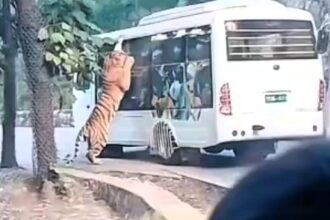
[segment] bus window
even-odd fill
[[[119,110],[150,110],[152,106],[151,105],[151,93],[152,89],[151,84],[151,79],[150,75],[151,71],[151,46],[150,37],[140,38],[131,40],[124,42],[124,49],[127,53],[135,58],[135,63],[133,67],[132,72],[131,85],[129,91],[125,93],[125,95],[121,103]]]
[[[192,101],[193,107],[212,108],[212,88],[211,65],[210,38],[209,29],[204,30],[198,34],[189,34],[187,40],[187,77],[186,82],[188,87],[188,91],[192,92],[193,99]],[[189,31],[191,33],[198,32],[193,29]]]
[[[318,57],[315,48],[315,40],[312,23],[308,21],[272,20],[242,20],[240,21],[227,21],[226,25],[227,29],[226,31],[228,56],[228,60],[232,61],[251,60],[287,59],[314,59]]]
[[[186,37],[182,36],[182,32],[171,32],[169,33],[161,34],[152,37],[153,52],[152,57],[152,81],[153,93],[152,104],[154,108],[159,109],[167,109],[184,108],[186,103],[185,102],[183,93],[183,88],[185,69],[186,49]]]

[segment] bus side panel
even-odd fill
[[[128,146],[131,145],[149,145],[150,134],[153,122],[150,111],[119,111],[115,117],[112,123],[109,127],[109,144],[120,144]]]

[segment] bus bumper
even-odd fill
[[[252,140],[273,139],[279,140],[300,139],[321,138],[325,136],[324,119],[322,112],[297,112],[299,113],[275,114],[276,113],[266,115],[258,114],[250,114],[233,116],[221,117],[219,123],[219,142],[226,142]]]

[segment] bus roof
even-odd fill
[[[285,7],[284,5],[278,2],[271,0],[218,0],[194,5],[178,7],[166,10],[160,11],[144,17],[140,20],[138,26],[146,25],[174,19],[206,13],[214,12],[220,10],[232,8],[245,7],[252,6],[273,7],[271,8],[278,7]]]
[[[276,11],[285,17],[300,18],[305,18],[312,19],[312,15],[308,12],[300,9],[288,7],[278,2],[271,0],[218,0],[194,5],[174,8],[157,12],[142,18],[137,26],[97,35],[102,38],[109,38],[115,43],[119,36],[125,36],[125,40],[157,33],[161,31],[171,31],[169,29],[173,29],[173,26],[184,28],[180,26],[187,26],[187,22],[177,22],[180,20],[186,20],[190,17],[196,17],[194,24],[196,26],[204,25],[208,24],[212,18],[214,13],[217,13],[222,10],[228,10],[226,9],[234,10],[236,14],[240,14],[240,10],[251,7],[252,8],[258,7],[267,8],[267,10],[263,10],[262,13],[267,13]],[[158,23],[163,23],[168,22],[166,25],[158,25]]]

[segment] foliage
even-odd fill
[[[111,31],[119,29],[126,28],[137,25],[138,21],[143,17],[155,12],[179,6],[188,5],[206,2],[211,0],[165,0],[161,1],[143,0],[99,0],[94,10],[95,16],[94,22],[105,31]]]
[[[170,8],[175,7],[177,3],[177,0],[152,1],[148,0],[99,0],[95,8],[95,23],[100,26],[103,30],[107,31],[111,31],[128,27],[135,26],[140,18],[156,11],[162,10]]]
[[[52,76],[59,76],[62,80],[62,75],[68,80],[72,80],[76,77],[75,85],[79,87],[86,81],[93,81],[93,74],[99,74],[102,69],[98,63],[98,52],[104,43],[114,43],[108,39],[102,40],[94,35],[103,32],[95,24],[91,22],[93,14],[93,8],[96,0],[40,0],[39,4],[41,12],[47,21],[47,25],[40,30],[38,36],[39,40],[45,42],[45,60],[47,65],[51,72]]]

